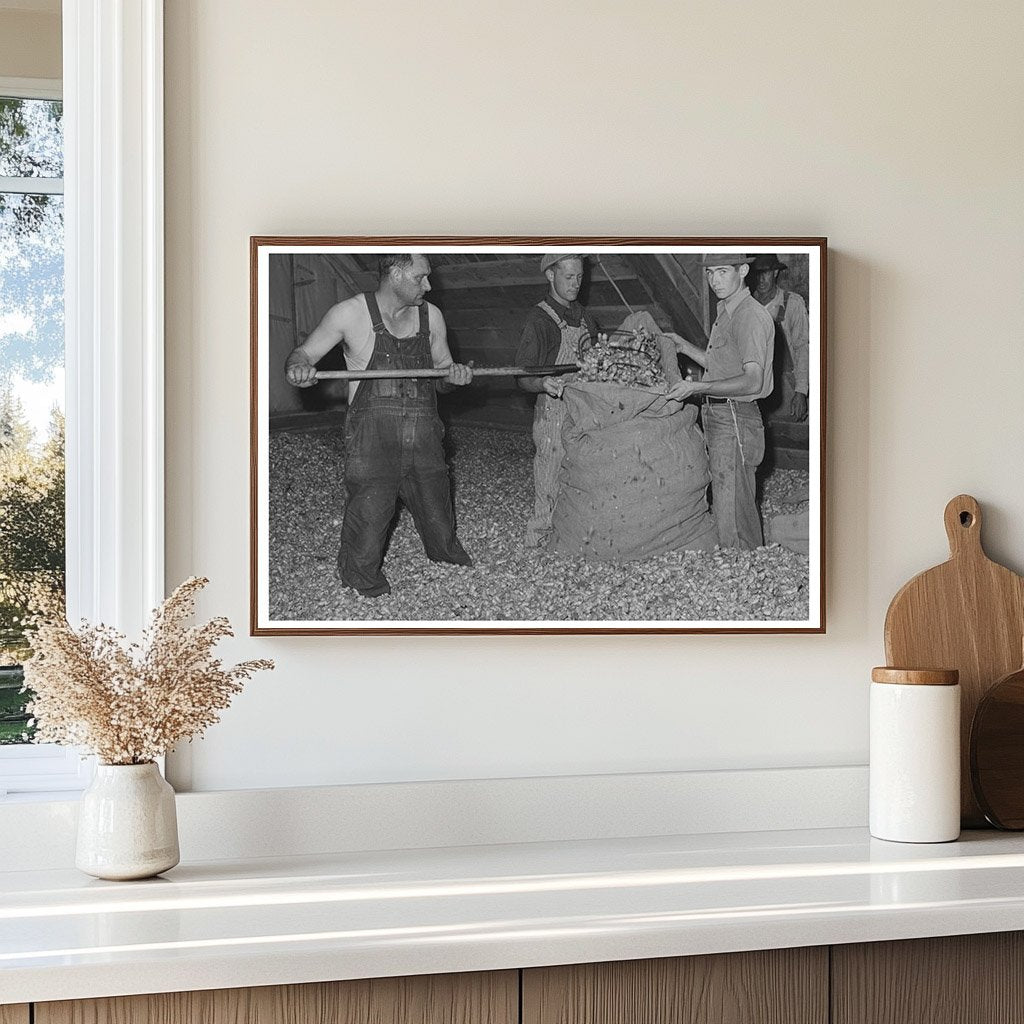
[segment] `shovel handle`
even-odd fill
[[[406,379],[443,378],[448,375],[448,368],[419,368],[417,369],[393,369],[352,371],[344,370],[331,370],[317,371],[316,380]],[[578,370],[577,364],[557,364],[539,366],[473,367],[473,377],[498,376],[543,376],[570,373]]]

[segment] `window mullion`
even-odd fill
[[[45,194],[52,195],[61,195],[64,190],[64,182],[63,178],[27,177],[10,177],[0,176],[0,193],[28,194],[37,195]]]

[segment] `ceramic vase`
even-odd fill
[[[98,878],[113,880],[127,880],[151,877],[169,869],[180,861],[174,791],[161,775],[156,763],[150,762],[138,765],[97,765],[93,781],[81,797],[75,865],[82,871]]]

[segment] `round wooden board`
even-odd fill
[[[974,719],[970,739],[970,778],[975,797],[987,820],[996,827],[1015,830],[1024,829],[1024,667],[1008,675],[991,687],[979,703]]]
[[[969,495],[958,495],[947,504],[944,515],[951,559],[912,578],[892,599],[885,619],[885,651],[889,666],[940,665],[958,669],[962,693],[961,720],[962,781],[961,786],[961,812],[964,827],[984,826],[987,821],[972,791],[969,755],[971,726],[976,709],[991,685],[1019,667],[1024,629],[1024,578],[986,557],[981,542],[982,513],[978,502]]]

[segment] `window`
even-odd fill
[[[42,599],[64,601],[63,285],[63,166],[62,101],[0,95],[0,745],[19,741],[30,727],[19,719],[21,699],[14,688],[21,676],[13,668],[27,652],[23,621],[35,601]]]
[[[50,788],[56,775],[61,786],[78,786],[82,778],[77,756],[52,746],[25,746],[33,738],[19,664],[31,651],[23,623],[28,613],[42,601],[62,607],[65,588],[64,430],[64,265],[63,108],[58,83],[0,82],[0,774],[4,788],[29,789],[40,783]]]
[[[138,634],[148,612],[164,597],[163,528],[163,126],[162,0],[64,0],[62,11],[64,162],[66,428],[66,598],[69,618],[112,623],[130,635]],[[0,792],[43,791],[51,793],[80,788],[89,768],[74,752],[23,744],[0,747]],[[60,88],[45,96],[14,90],[0,78],[0,96],[61,99]]]
[[[52,746],[24,746],[31,734],[18,662],[29,652],[22,622],[32,601],[44,595],[61,603],[64,594],[63,259],[63,121],[59,82],[0,82],[0,786],[13,789],[76,787],[82,782],[77,756]]]

